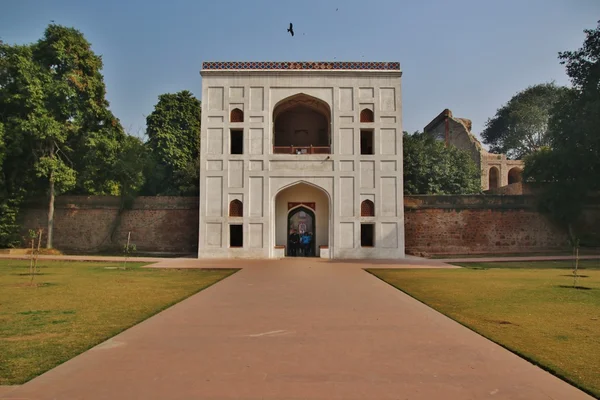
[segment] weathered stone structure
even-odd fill
[[[198,256],[204,258],[271,258],[289,255],[295,244],[292,232],[311,235],[306,253],[326,258],[404,258],[401,74],[399,62],[205,62],[201,71],[203,108],[202,117],[200,167],[200,203]]]
[[[481,184],[482,190],[487,190],[496,189],[511,184],[521,182],[521,175],[523,168],[523,161],[507,159],[506,155],[490,153],[484,148],[478,140],[471,132],[472,124],[470,120],[463,118],[455,118],[449,109],[445,109],[424,128],[424,132],[434,135],[438,140],[442,140],[448,145],[452,145],[460,149],[468,151],[474,161],[481,171]]]

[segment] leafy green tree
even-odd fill
[[[139,138],[130,135],[126,135],[121,145],[122,146],[118,156],[112,167],[112,175],[118,184],[118,191],[124,197],[133,197],[141,190],[145,180],[144,171],[149,156],[147,148]]]
[[[487,120],[482,136],[484,143],[490,145],[490,151],[496,153],[505,153],[509,158],[518,159],[532,153],[549,144],[548,130],[553,108],[560,99],[565,96],[569,89],[557,86],[553,82],[531,86],[512,97],[507,103],[497,110],[495,116]]]
[[[411,135],[404,131],[403,142],[404,172],[404,193],[408,195],[415,194],[468,194],[479,193],[481,189],[481,183],[480,172],[468,153],[453,146],[446,147],[444,143],[427,134],[416,132]]]
[[[32,45],[14,45],[0,44],[0,116],[9,140],[6,144],[10,154],[5,160],[3,169],[8,197],[15,198],[17,192],[25,192],[31,196],[42,187],[48,190],[48,220],[47,247],[51,249],[53,238],[54,200],[56,195],[72,190],[82,193],[107,193],[114,189],[113,178],[108,175],[118,155],[125,136],[119,122],[108,109],[105,87],[101,73],[102,61],[91,49],[91,45],[77,29],[51,24],[47,28],[42,39]]]
[[[550,123],[548,148],[526,157],[524,175],[527,179],[546,184],[540,196],[540,206],[569,231],[571,238],[574,243],[576,234],[573,230],[573,225],[579,217],[589,193],[597,193],[600,189],[600,136],[599,132],[600,122],[600,20],[597,29],[584,31],[586,36],[582,48],[575,51],[559,52],[559,58],[564,65],[573,85],[571,93],[556,104]]]
[[[145,192],[149,194],[176,195],[198,195],[198,186],[201,109],[201,102],[188,91],[182,91],[177,93],[160,95],[154,110],[147,118],[147,145],[151,151],[151,159],[148,165],[146,174],[147,180]]]

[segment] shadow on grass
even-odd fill
[[[562,285],[558,285],[558,287],[563,288],[569,289],[584,290],[593,290],[593,288],[582,286],[563,285]]]

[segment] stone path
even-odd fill
[[[313,261],[297,259],[277,261],[231,261],[209,262],[170,260],[172,267],[179,268],[187,265],[244,267],[238,273],[172,307],[0,397],[6,399],[173,399],[428,399],[520,399],[527,400],[556,399],[583,400],[591,397],[516,356],[383,282],[360,268],[367,266],[389,266],[384,261],[376,264]],[[423,260],[406,260],[414,268]],[[434,266],[445,267],[436,260]]]

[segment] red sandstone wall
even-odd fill
[[[63,196],[57,198],[55,210],[54,247],[64,250],[73,250],[87,252],[95,252],[108,249],[121,249],[126,242],[128,232],[131,232],[131,242],[135,243],[138,251],[193,253],[197,251],[198,231],[198,197],[138,197],[132,206],[124,210],[119,221],[119,198],[108,196]],[[30,229],[46,228],[47,218],[45,204],[33,204],[23,214],[22,228],[24,234]]]
[[[407,254],[419,252],[453,254],[523,252],[565,248],[567,239],[566,234],[551,223],[547,218],[536,211],[533,198],[529,196],[506,196],[484,195],[480,196],[405,196],[405,239]],[[107,249],[121,249],[130,230],[138,251],[154,251],[192,253],[197,252],[198,232],[198,198],[172,197],[138,197],[132,206],[124,210],[119,223],[111,237],[119,212],[119,198],[107,196],[62,196],[57,199],[56,207],[54,244],[57,249],[96,252]],[[28,229],[46,228],[46,204],[33,204],[23,214],[23,235]],[[596,227],[596,237],[600,218],[600,207],[586,209],[583,220],[587,227]]]
[[[526,252],[565,248],[567,244],[567,235],[545,216],[536,211],[533,198],[525,196],[491,196],[413,196],[405,198],[405,237],[407,253],[452,254]]]

